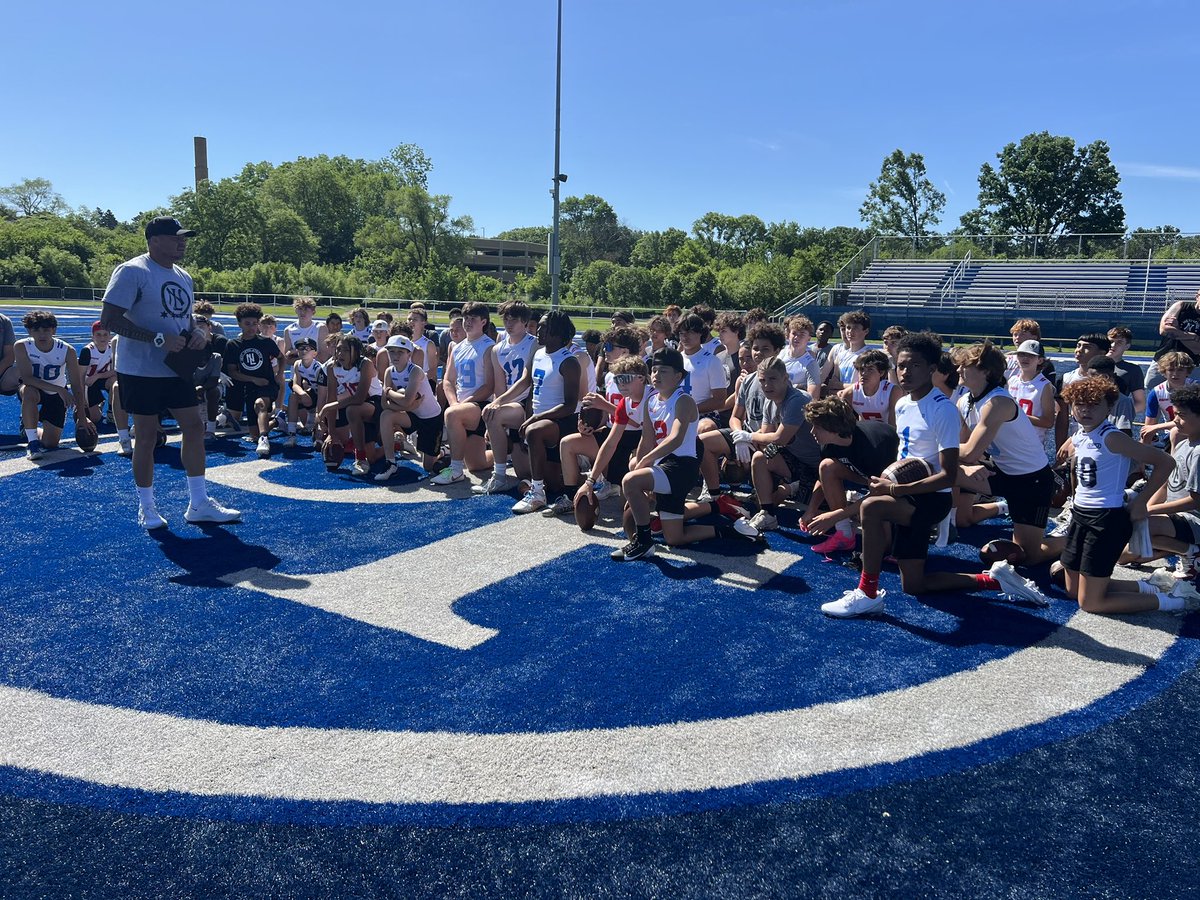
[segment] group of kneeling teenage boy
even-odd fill
[[[1127,328],[1079,338],[1074,369],[1057,386],[1034,320],[1019,320],[1012,329],[1013,353],[985,341],[945,352],[938,335],[888,327],[880,349],[866,346],[872,324],[866,312],[847,312],[834,326],[797,316],[775,325],[759,309],[743,315],[670,307],[640,328],[630,312],[614,313],[609,331],[578,334],[562,310],[537,314],[521,300],[500,305],[498,331],[485,304],[472,302],[453,312],[447,332],[436,334],[422,305],[414,303],[403,320],[358,309],[317,322],[313,299],[295,303],[297,319],[276,336],[277,323],[253,303],[237,306],[238,334],[227,336],[205,304],[197,304],[193,324],[208,335],[209,349],[193,376],[211,435],[245,429],[259,457],[270,457],[276,428],[288,448],[309,437],[332,472],[351,456],[353,474],[385,485],[397,478],[410,454],[438,488],[469,481],[473,494],[515,493],[514,514],[570,515],[590,529],[603,499],[620,494],[626,543],[611,554],[614,561],[636,560],[654,553],[656,532],[669,547],[717,538],[761,543],[787,508],[819,557],[845,560],[860,570],[858,585],[820,607],[829,616],[843,618],[881,613],[886,597],[878,582],[885,563],[895,564],[905,593],[989,592],[1043,607],[1048,598],[1014,567],[1045,565],[1084,611],[1104,614],[1200,608],[1194,570],[1200,537],[1200,385],[1190,382],[1194,359],[1185,352],[1166,353],[1157,363],[1166,379],[1147,393],[1139,374],[1131,391]],[[99,322],[79,354],[56,338],[54,314],[35,309],[23,319],[29,336],[15,348],[28,457],[35,460],[59,443],[68,407],[89,424],[103,421],[105,394],[122,456],[132,454],[132,441],[112,362],[115,341]],[[977,572],[926,571],[929,548],[957,540],[957,528],[1004,516],[1012,520],[1012,537],[984,544]],[[1141,564],[1168,556],[1179,560],[1139,581],[1112,580],[1117,563]]]

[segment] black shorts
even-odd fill
[[[243,383],[243,405],[242,409],[247,416],[252,416],[256,414],[255,405],[258,399],[265,399],[269,404],[273,404],[278,394],[278,385],[272,382],[265,386]]]
[[[296,396],[298,409],[314,409],[316,404],[317,390],[317,386],[307,383],[303,383],[298,392],[294,386],[291,390],[291,396]]]
[[[1186,515],[1178,513],[1167,514],[1168,519],[1174,530],[1174,538],[1181,542],[1192,545],[1200,544],[1200,519],[1193,514]]]
[[[685,509],[686,499],[691,490],[699,483],[700,474],[699,458],[669,455],[653,466],[665,476],[669,486],[669,492],[659,492],[657,483],[655,488],[656,506],[660,515],[669,518],[682,518]]]
[[[373,442],[378,436],[378,429],[382,407],[382,400],[380,396],[368,396],[364,402],[371,404],[374,408],[373,416],[364,420],[366,439]],[[347,407],[343,407],[338,410],[336,422],[337,427],[347,427],[349,423],[346,414]]]
[[[105,394],[109,393],[107,386],[107,379],[103,379],[92,383],[87,388],[87,406],[92,407],[101,406],[104,400]]]
[[[797,493],[793,495],[792,499],[797,502],[806,503],[811,497],[813,489],[818,479],[818,469],[804,462],[785,450],[779,454],[787,464],[789,471],[789,483],[798,483],[799,487]]]
[[[1050,502],[1056,490],[1056,479],[1050,466],[1034,472],[1022,475],[1010,475],[998,470],[992,472],[989,478],[990,488],[993,495],[1003,497],[1008,503],[1010,517],[1015,525],[1029,525],[1044,529],[1049,518]]]
[[[948,491],[913,495],[897,498],[902,502],[909,502],[915,510],[908,526],[893,525],[893,540],[892,555],[898,560],[925,560],[928,554],[930,531],[949,514],[952,504],[952,493]]]
[[[616,450],[607,467],[606,480],[612,484],[619,485],[629,470],[629,466],[632,456],[637,450],[641,440],[642,432],[640,427],[627,428],[619,439]]]
[[[440,448],[442,434],[444,422],[444,412],[440,411],[436,416],[423,418],[409,412],[410,425],[402,430],[407,434],[417,433],[416,447],[422,453],[429,456],[436,456]]]
[[[134,415],[158,415],[167,410],[196,408],[199,402],[194,385],[178,377],[150,377],[118,373],[120,386],[122,407],[128,412]]]
[[[559,428],[559,442],[567,436],[578,433],[578,413],[552,420]],[[558,442],[547,447],[547,461],[561,464],[561,456]]]
[[[50,393],[39,389],[39,421],[61,429],[65,426],[66,412],[66,406],[62,397],[56,393]]]
[[[1070,524],[1061,558],[1064,568],[1092,577],[1111,577],[1118,559],[1132,535],[1132,524],[1127,507],[1100,509],[1082,509],[1076,506],[1072,508]]]
[[[479,420],[477,426],[467,432],[467,436],[470,437],[476,436],[481,437],[486,437],[486,424],[482,415],[482,411],[490,404],[490,401],[480,401],[472,400],[471,402],[479,408],[480,412]]]

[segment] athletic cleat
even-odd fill
[[[597,501],[602,501],[617,494],[618,490],[616,486],[606,480],[600,480],[593,485],[593,493],[595,494]]]
[[[119,445],[118,454],[123,457],[131,457],[133,454],[133,448],[131,439],[127,438],[118,440]]]
[[[259,439],[257,443],[256,453],[259,458],[264,459],[268,458],[270,455],[270,446],[269,441],[266,435],[262,435]]]
[[[286,433],[288,423],[286,411],[280,410],[276,412],[274,419],[275,425],[275,429]]]
[[[37,460],[45,457],[46,451],[41,441],[35,438],[35,439],[28,441],[26,456],[28,460]]]
[[[374,481],[382,483],[389,480],[399,473],[400,469],[394,462],[389,462],[386,468],[380,473],[374,476]]]
[[[827,555],[837,552],[853,551],[858,544],[853,534],[847,535],[836,530],[824,540],[811,546],[815,552]]]
[[[545,493],[529,489],[520,500],[511,507],[513,513],[518,515],[530,513],[544,508],[547,504]]]
[[[1054,527],[1048,532],[1047,536],[1053,538],[1058,538],[1065,537],[1070,527],[1070,518],[1064,521],[1057,521]]]
[[[167,521],[159,514],[155,508],[152,507],[148,509],[139,508],[138,517],[138,525],[146,530],[154,530],[167,527]]]
[[[208,523],[225,524],[240,520],[241,516],[240,511],[223,507],[207,496],[201,504],[189,504],[184,516],[186,522],[193,524],[204,524]]]
[[[443,486],[452,484],[466,480],[466,476],[464,472],[456,472],[450,467],[446,467],[440,471],[437,475],[432,478],[430,483],[439,486]]]
[[[574,507],[573,500],[565,494],[561,494],[553,504],[542,509],[541,514],[543,517],[552,518],[574,512]]]
[[[821,609],[825,615],[836,618],[850,618],[875,614],[884,611],[884,599],[886,592],[880,589],[876,598],[869,598],[860,587],[844,593],[842,597],[837,600],[822,604]]]
[[[994,563],[988,571],[990,575],[998,581],[1002,592],[1011,598],[1025,600],[1041,607],[1049,607],[1049,601],[1031,580],[1023,578],[1007,561],[1002,560]]]
[[[761,532],[766,532],[778,529],[778,521],[775,516],[764,510],[760,510],[754,517],[750,519],[750,523]]]
[[[741,517],[733,521],[733,529],[739,535],[752,541],[757,541],[762,540],[762,535],[747,518]]]
[[[355,460],[352,470],[353,474],[360,476],[367,476],[370,472],[370,465],[368,461],[364,459]]]
[[[627,561],[641,559],[651,556],[655,549],[655,544],[651,541],[640,542],[636,537],[624,546],[612,552],[609,556],[615,561]]]
[[[477,484],[472,487],[472,493],[478,495],[486,495],[506,493],[512,490],[516,485],[516,479],[512,478],[506,474],[498,476],[494,474],[485,481]]]

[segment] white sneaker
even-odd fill
[[[446,467],[431,479],[431,484],[442,486],[448,485],[466,480],[466,476],[464,472],[455,473],[452,467]]]
[[[513,513],[518,514],[525,514],[533,512],[546,507],[547,503],[544,491],[535,491],[531,489],[511,508]]]
[[[1055,526],[1048,532],[1047,536],[1054,538],[1065,537],[1070,527],[1070,517],[1065,521],[1051,520],[1056,522]]]
[[[1180,555],[1172,572],[1173,577],[1180,580],[1191,579],[1195,573],[1196,558],[1192,556]]]
[[[386,482],[395,476],[400,470],[398,466],[393,462],[389,462],[386,469],[374,477],[375,482]]]
[[[877,598],[870,598],[859,588],[846,592],[838,600],[823,604],[820,608],[825,615],[837,618],[849,618],[874,614],[883,611],[885,591],[879,590]]]
[[[352,468],[353,475],[365,476],[369,474],[370,470],[370,465],[368,461],[364,459],[357,459]]]
[[[258,439],[256,452],[259,458],[264,459],[268,458],[270,455],[270,446],[268,438],[265,434]]]
[[[543,517],[551,518],[573,512],[574,508],[573,500],[564,494],[559,496],[553,505],[547,506],[540,511]]]
[[[153,530],[166,527],[168,522],[157,512],[156,508],[152,507],[148,509],[139,507],[138,522],[139,526],[147,530]]]
[[[595,494],[597,501],[601,501],[615,495],[618,490],[616,486],[606,480],[602,480],[595,483],[593,487],[593,493]]]
[[[707,486],[703,486],[696,500],[697,503],[711,503],[715,497]]]
[[[1004,560],[1000,560],[993,564],[989,570],[989,574],[999,582],[1003,593],[1014,599],[1022,599],[1030,602],[1040,607],[1049,607],[1049,601],[1031,580],[1021,577],[1011,564]]]
[[[746,517],[741,517],[733,521],[733,527],[738,534],[751,540],[757,540],[761,539],[761,533]]]
[[[223,524],[238,521],[241,517],[241,511],[222,507],[210,497],[206,497],[203,502],[196,504],[189,503],[184,516],[186,522],[193,524],[210,523]]]
[[[118,454],[123,457],[131,457],[133,453],[132,439],[128,438],[118,440],[119,445]]]
[[[280,410],[276,412],[274,419],[276,430],[282,431],[286,431],[288,426],[286,411]]]
[[[516,479],[512,478],[506,474],[498,476],[494,474],[485,481],[477,484],[472,487],[472,493],[478,495],[487,495],[505,493],[513,489],[516,485]]]
[[[778,521],[775,516],[764,510],[759,510],[749,522],[760,532],[772,531],[778,529]]]

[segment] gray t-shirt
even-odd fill
[[[0,314],[0,354],[7,350],[15,344],[15,332],[10,319],[5,314]]]
[[[782,424],[786,426],[797,425],[798,429],[790,444],[783,449],[800,461],[815,468],[819,465],[821,451],[812,434],[810,425],[805,420],[804,411],[811,399],[808,393],[790,386],[781,404],[778,405],[768,399],[765,404],[763,416],[764,424],[772,427]]]
[[[763,411],[766,400],[756,373],[752,371],[744,377],[738,390],[738,401],[742,406],[745,412],[743,423],[745,430],[752,432],[758,430],[763,418]]]
[[[1172,453],[1176,466],[1167,478],[1167,502],[1188,498],[1193,493],[1200,494],[1200,454],[1200,444],[1184,438],[1178,442]]]
[[[119,265],[112,274],[103,301],[126,310],[126,317],[137,326],[168,336],[180,334],[192,325],[193,282],[189,274],[177,266],[168,269],[152,261],[147,253]],[[119,342],[115,366],[117,373],[151,377],[178,377],[165,363],[165,350],[155,347],[152,343],[125,337]]]

